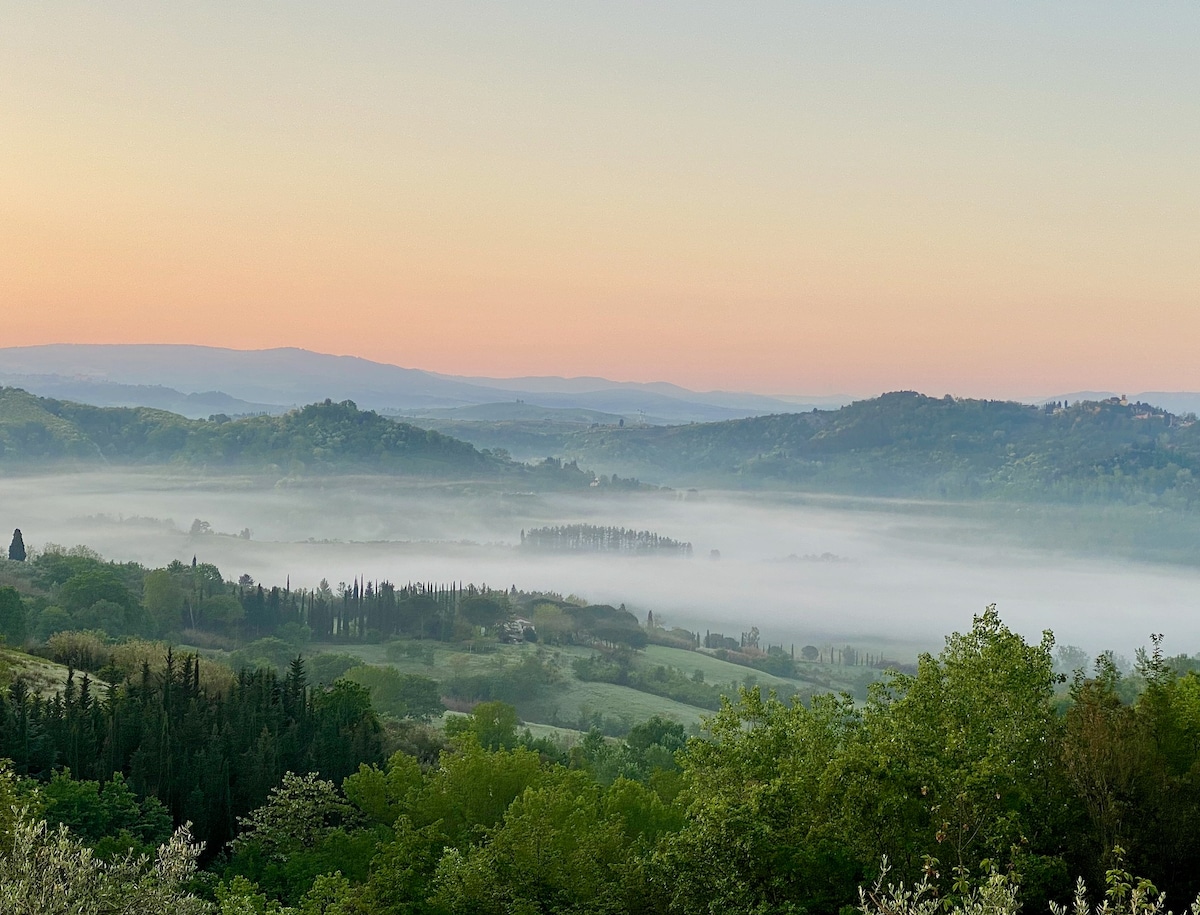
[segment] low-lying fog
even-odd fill
[[[982,522],[879,503],[848,510],[786,496],[717,494],[527,495],[359,478],[275,484],[225,478],[193,479],[154,473],[109,473],[0,478],[0,530],[21,527],[27,546],[87,544],[108,558],[161,566],[174,559],[212,561],[231,579],[245,572],[261,583],[313,587],[324,577],[333,585],[361,576],[371,579],[472,582],[581,595],[592,602],[623,603],[643,616],[648,609],[663,623],[733,635],[757,624],[765,640],[788,643],[845,643],[911,658],[916,650],[940,647],[942,635],[969,627],[972,613],[995,601],[1006,623],[1032,638],[1050,627],[1061,643],[1076,644],[1093,653],[1109,648],[1130,656],[1152,631],[1166,633],[1169,653],[1200,651],[1200,569],[1052,554],[991,537]],[[694,544],[694,558],[655,559],[594,555],[560,558],[517,551],[522,529],[572,522],[646,529]],[[195,519],[208,523],[214,534],[189,534]]]

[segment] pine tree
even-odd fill
[[[8,556],[10,560],[24,562],[27,557],[26,549],[24,544],[21,530],[19,528],[14,530],[12,541],[9,549]]]

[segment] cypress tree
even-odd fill
[[[24,562],[27,557],[26,549],[24,544],[21,530],[19,528],[14,530],[12,541],[9,549],[8,556],[10,560]]]

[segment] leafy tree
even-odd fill
[[[441,700],[437,681],[418,675],[400,673],[396,668],[360,665],[345,672],[345,678],[368,688],[373,703],[381,711],[400,717],[407,717],[425,721],[442,714],[445,708]]]
[[[42,813],[51,827],[61,825],[68,827],[73,835],[96,848],[97,854],[107,859],[131,852],[149,854],[159,845],[169,840],[172,831],[171,818],[161,803],[153,797],[139,801],[119,773],[102,785],[95,781],[78,781],[71,778],[69,770],[60,770],[38,793]]]
[[[153,860],[131,854],[106,862],[62,826],[53,829],[22,811],[13,826],[12,850],[0,859],[0,910],[7,915],[162,915],[165,911],[180,915],[199,915],[210,910],[208,904],[187,892],[186,887],[195,872],[201,847],[193,842],[186,828],[180,828],[157,852]]]
[[[386,826],[392,826],[398,818],[411,810],[415,795],[423,786],[423,777],[419,763],[413,756],[399,752],[392,754],[383,770],[376,766],[361,765],[356,773],[347,777],[343,783],[343,790],[348,801],[358,810],[374,822]]]
[[[360,685],[344,679],[337,681],[330,687],[316,691],[312,704],[314,729],[313,750],[320,761],[323,773],[338,781],[355,772],[360,764],[383,761],[382,730],[371,706],[369,691]]]
[[[97,671],[108,663],[112,653],[106,633],[101,630],[69,630],[56,633],[47,640],[47,645],[54,661],[67,666],[83,670]]]
[[[836,832],[836,788],[842,757],[858,726],[858,716],[849,697],[816,696],[809,708],[796,704],[786,705],[756,689],[742,690],[736,703],[727,702],[708,723],[709,740],[692,740],[680,756],[685,784],[680,799],[686,814],[685,828],[665,839],[654,857],[653,881],[669,902],[670,911],[679,913],[828,911],[851,897],[864,868]]]
[[[24,645],[27,635],[27,620],[25,606],[18,591],[12,587],[0,587],[0,635],[8,645],[19,646]]]
[[[508,614],[508,608],[498,600],[484,596],[470,597],[461,603],[459,611],[463,618],[474,627],[489,629],[505,619]]]
[[[517,727],[519,720],[515,708],[507,703],[499,701],[480,702],[469,715],[451,719],[447,724],[448,737],[467,733],[483,748],[492,750],[513,748],[517,742]]]
[[[461,743],[456,750],[443,752],[438,767],[427,780],[413,808],[413,821],[415,829],[436,823],[447,845],[465,848],[501,820],[508,805],[528,787],[538,782],[543,774],[539,755],[521,747],[511,750],[486,751],[472,739]]]
[[[129,589],[113,569],[101,566],[81,571],[73,575],[60,586],[58,596],[65,610],[73,614],[90,608],[97,602],[103,600],[108,601],[128,611],[136,605],[136,599]]]
[[[604,816],[599,788],[581,772],[560,772],[526,791],[509,806],[501,823],[489,833],[487,842],[471,847],[465,854],[452,849],[442,859],[437,869],[435,899],[451,913],[501,915],[511,912],[574,912],[596,915],[646,911],[648,899],[628,866],[633,852],[619,819]]]
[[[248,875],[267,891],[267,895],[292,902],[298,901],[312,884],[315,877],[340,865],[343,870],[357,870],[360,877],[365,875],[367,861],[374,852],[375,837],[368,833],[355,832],[345,827],[356,825],[356,810],[344,800],[334,784],[311,773],[300,777],[290,772],[284,775],[281,785],[272,790],[268,802],[240,821],[244,830],[232,843],[234,857],[230,864],[230,874]]]
[[[1060,677],[1053,670],[1053,636],[1047,631],[1039,644],[1030,645],[1002,623],[993,604],[976,617],[971,631],[950,635],[939,657],[921,656],[916,675],[895,675],[874,687],[863,715],[863,727],[850,747],[840,779],[847,811],[874,810],[875,830],[851,829],[863,857],[869,860],[887,854],[902,873],[914,880],[927,854],[946,860],[947,866],[978,868],[983,859],[1009,859],[1017,848],[1019,860],[1012,862],[1025,873],[1027,895],[1066,889],[1063,836],[1074,816],[1057,751],[1062,725],[1049,703]]]
[[[157,569],[146,573],[143,580],[143,605],[155,627],[156,633],[164,633],[179,629],[181,622],[180,616],[184,606],[185,593],[184,588],[178,577],[166,569]]]

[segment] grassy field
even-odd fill
[[[746,684],[748,678],[766,689],[774,688],[780,690],[792,689],[860,693],[864,683],[875,678],[875,672],[868,668],[823,664],[812,662],[801,663],[797,671],[803,675],[795,679],[781,677],[728,662],[701,651],[690,651],[649,644],[642,654],[640,666],[661,665],[678,668],[689,675],[700,669],[706,682],[713,685]]]
[[[7,648],[0,648],[0,687],[6,687],[18,677],[22,677],[29,687],[30,692],[48,698],[58,692],[65,686],[68,671],[66,667],[50,661]]]
[[[658,715],[673,719],[694,731],[711,711],[616,684],[580,681],[570,666],[575,659],[590,657],[594,650],[579,646],[544,646],[525,644],[488,646],[489,650],[472,652],[453,644],[429,642],[409,643],[412,655],[380,645],[322,644],[310,650],[351,655],[368,664],[391,666],[402,672],[430,677],[438,681],[498,672],[536,654],[556,669],[559,680],[539,694],[515,702],[519,714],[526,723],[575,732],[594,726],[611,733]],[[706,683],[724,688],[732,696],[738,686],[756,684],[765,688],[791,692],[845,691],[860,695],[875,672],[868,669],[814,664],[804,666],[805,680],[783,678],[724,661],[702,652],[652,645],[635,655],[635,668],[673,667],[690,676],[699,669]]]

